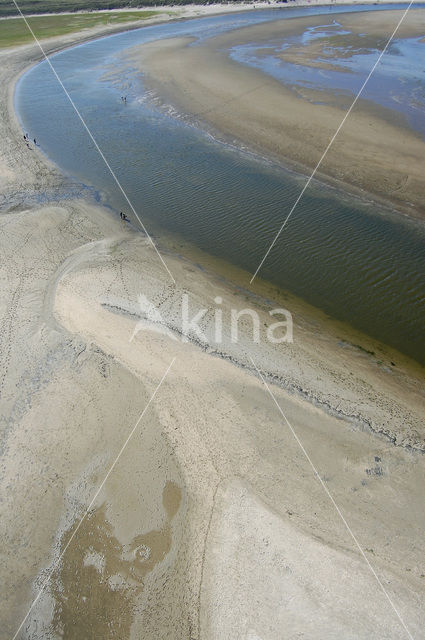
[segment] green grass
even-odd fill
[[[82,11],[87,12],[102,9],[106,9],[111,10],[123,8],[130,10],[143,9],[147,6],[151,7],[155,4],[155,0],[17,0],[19,6],[24,15],[31,14],[68,12]],[[15,16],[17,12],[12,0],[0,0],[0,16]],[[159,1],[159,4],[171,4],[172,0]]]
[[[112,10],[122,8],[132,10],[149,7],[157,5],[177,5],[200,4],[210,4],[215,0],[18,0],[18,5],[24,14],[56,13],[74,11],[94,11],[102,9]],[[12,16],[16,15],[16,8],[11,0],[0,0],[0,16]],[[245,0],[227,0],[231,3],[237,3]]]
[[[123,8],[131,10],[162,5],[179,5],[202,4],[210,4],[215,0],[17,0],[20,8],[25,15],[30,14],[53,13],[81,11],[94,11],[102,9],[113,10]],[[12,0],[0,0],[0,16],[15,16],[17,12]],[[228,3],[237,3],[245,0],[227,0]],[[280,0],[285,3],[288,0]]]
[[[123,12],[97,13],[79,13],[71,15],[63,15],[39,16],[27,18],[28,22],[37,38],[41,39],[80,31],[85,28],[104,25],[118,25],[122,23],[146,19],[159,13],[155,11],[128,11]],[[0,48],[15,46],[31,42],[33,38],[22,18],[0,19]]]

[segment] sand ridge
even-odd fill
[[[207,125],[227,140],[236,141],[261,154],[265,154],[306,173],[315,167],[352,102],[353,97],[340,95],[329,101],[329,94],[318,90],[297,88],[282,84],[267,74],[236,62],[229,57],[229,48],[240,44],[255,43],[259,50],[273,41],[284,42],[287,37],[303,33],[307,27],[322,25],[326,15],[293,18],[242,28],[193,44],[192,39],[169,39],[135,47],[130,57],[144,74],[147,85],[163,104],[170,104],[183,113],[188,114],[203,126]],[[425,152],[425,141],[407,126],[400,115],[360,98],[321,165],[318,175],[389,202],[410,215],[423,218],[425,214],[422,168]],[[355,34],[364,33],[383,46],[400,19],[401,11],[338,14],[338,24]],[[400,28],[397,37],[413,37],[423,34],[425,11],[412,8]]]

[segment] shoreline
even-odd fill
[[[420,512],[425,444],[421,424],[422,368],[398,353],[395,369],[387,365],[397,352],[385,347],[374,358],[344,339],[342,324],[328,320],[323,312],[307,314],[308,306],[260,281],[257,295],[241,290],[241,271],[205,255],[202,267],[197,263],[201,253],[175,236],[158,238],[178,283],[173,287],[143,235],[124,226],[108,209],[85,199],[59,199],[43,205],[24,204],[39,192],[67,192],[67,178],[41,153],[24,149],[11,91],[25,65],[34,64],[33,52],[16,51],[0,71],[9,91],[0,101],[2,141],[0,173],[5,179],[7,201],[24,206],[2,214],[1,250],[5,258],[0,276],[5,284],[1,327],[4,406],[2,424],[5,555],[2,559],[4,628],[13,635],[51,565],[57,558],[174,355],[178,358],[136,440],[105,487],[26,625],[26,633],[41,639],[49,633],[85,633],[91,612],[82,596],[87,592],[108,608],[110,628],[100,620],[93,622],[97,637],[157,636],[201,640],[265,633],[277,637],[282,625],[294,632],[313,618],[320,635],[352,633],[363,640],[374,630],[391,639],[400,637],[390,612],[378,598],[367,569],[306,465],[302,453],[287,433],[260,380],[242,368],[250,352],[273,383],[273,389],[355,531],[361,533],[363,546],[373,549],[373,561],[407,616],[412,633],[421,629]],[[198,347],[194,340],[185,345],[146,329],[129,342],[138,315],[137,296],[141,290],[159,305],[168,329],[178,332],[178,303],[183,291],[190,291],[192,302],[210,307],[212,298],[220,294],[228,307],[253,305],[264,321],[276,299],[294,311],[296,341],[283,349],[252,345],[249,326],[242,333],[241,344],[233,345],[226,334],[220,358]],[[366,417],[384,433],[383,439],[342,418],[345,413]],[[311,565],[308,571],[294,550],[301,539]],[[357,576],[356,586],[341,587],[340,572]],[[148,566],[135,553],[149,544],[152,560]],[[242,502],[247,521],[240,531],[238,507]],[[328,402],[339,414],[340,420],[322,410]],[[281,594],[295,603],[292,608],[281,607]],[[248,564],[244,562],[243,548],[254,549]],[[204,327],[209,336],[214,329],[209,314]],[[288,393],[288,384],[299,385],[299,394]],[[364,337],[363,350],[377,342]],[[270,623],[269,606],[279,613]],[[275,595],[266,587],[272,580]]]
[[[307,177],[311,173],[335,127],[332,123],[341,119],[344,112],[339,106],[311,106],[301,97],[293,95],[290,85],[284,85],[265,73],[232,60],[228,57],[228,49],[231,45],[251,42],[297,32],[305,23],[321,24],[320,16],[305,18],[290,18],[271,23],[240,28],[233,32],[219,35],[193,47],[191,38],[171,38],[134,47],[127,57],[144,74],[144,82],[157,105],[170,106],[195,126],[208,131],[220,140],[240,146]],[[425,142],[405,124],[400,116],[361,97],[317,174],[316,180],[376,202],[414,219],[425,220],[425,209],[418,167],[425,151]],[[362,16],[370,20],[371,12],[348,13],[349,19],[357,18],[356,30],[361,30]],[[401,168],[400,177],[387,158],[394,158],[396,154]],[[322,140],[309,147],[314,132],[323,130]],[[414,23],[403,27],[406,33],[420,27]],[[360,132],[367,132],[367,137],[356,142]],[[347,14],[338,14],[342,25]],[[343,149],[352,148],[352,159]],[[355,157],[362,157],[362,164],[356,163]],[[383,16],[375,13],[375,29],[377,20]],[[303,131],[302,138],[292,131]],[[242,103],[237,96],[247,96]],[[373,157],[373,165],[365,157]],[[341,175],[340,166],[347,167]],[[388,9],[385,14],[397,13]]]
[[[77,15],[81,13],[106,13],[150,10],[155,11],[171,10],[176,12],[186,10],[190,13],[196,11],[207,15],[220,11],[223,13],[237,13],[240,9],[241,11],[275,8],[284,8],[300,6],[336,6],[331,0],[291,0],[291,5],[280,0],[261,0],[257,1],[253,0],[250,2],[242,2],[237,4],[219,3],[211,3],[207,5],[185,4],[176,6],[174,5],[162,5],[142,6],[132,9],[128,7],[89,10],[85,9],[74,11],[69,11],[49,13],[25,13],[26,17],[43,17],[55,15]],[[337,5],[359,5],[376,4],[376,0],[338,0]],[[402,0],[387,0],[386,4],[403,4]],[[12,19],[18,16],[1,16],[0,20]],[[407,6],[408,2],[403,3]]]
[[[182,111],[178,111],[178,105],[172,104],[157,93],[153,82],[149,89],[154,93],[150,98],[154,107],[168,111],[169,107],[173,108],[173,117],[180,119],[189,125],[202,130],[220,144],[252,157],[268,166],[277,167],[297,177],[308,178],[311,172],[308,166],[302,164],[291,158],[285,158],[259,147],[248,146],[247,142],[235,139],[231,134],[226,134],[214,127],[206,121],[199,121],[196,117]],[[334,190],[339,194],[346,196],[353,196],[363,203],[378,205],[379,209],[372,214],[377,216],[393,216],[397,219],[404,219],[422,226],[425,222],[425,214],[408,204],[406,205],[362,188],[338,178],[318,172],[312,180],[319,185]]]
[[[413,349],[409,349],[409,345],[404,344],[399,342],[397,345],[397,340],[392,340],[392,336],[387,332],[384,337],[380,332],[378,322],[374,325],[377,330],[369,332],[369,335],[372,334],[373,338],[381,342],[385,342],[385,337],[387,337],[387,344],[391,345],[394,349],[400,348],[401,343],[401,350],[404,354],[414,358],[416,357],[417,361],[422,360],[418,354],[423,353],[419,351],[415,353]],[[382,218],[386,217],[395,221],[399,221],[400,230],[404,229],[404,218],[400,217],[397,211],[394,211],[393,207],[388,206],[388,202],[386,204],[388,208],[385,211],[379,210],[375,212],[384,217]],[[358,194],[361,198],[361,202],[364,204],[374,204],[376,201],[376,199],[371,201],[369,196],[368,198],[368,194],[362,193]],[[344,319],[339,316],[342,321],[347,323],[347,331],[352,331],[348,327],[351,317],[350,319],[346,313]],[[163,231],[159,225],[156,230],[160,236]],[[409,229],[410,220],[406,217],[406,229]],[[155,227],[150,220],[147,227],[150,228],[155,229]],[[360,323],[360,327],[364,326],[358,330],[363,331],[367,331],[367,326],[365,329],[364,322],[362,326]],[[264,161],[270,164],[273,162],[268,158],[264,158]],[[374,215],[376,213],[371,210],[370,215],[371,219]],[[328,313],[333,314],[331,309],[327,308]],[[344,194],[347,199],[347,202],[349,202],[348,194]],[[410,225],[410,229],[414,229],[414,226]],[[108,197],[106,193],[101,195]],[[359,322],[355,325],[359,328]],[[146,222],[148,222],[149,218],[146,218]],[[203,247],[208,252],[208,248]],[[338,317],[338,313],[335,313],[336,317]],[[224,144],[228,145],[227,140]],[[418,225],[422,224],[419,220]],[[335,188],[335,184],[331,185]],[[361,338],[358,342],[362,342]],[[318,186],[321,184],[319,182]],[[246,281],[250,278],[248,277]],[[334,192],[337,194],[337,191]],[[402,348],[405,347],[405,350]],[[395,335],[397,336],[397,332]],[[398,360],[398,358],[395,359]]]
[[[199,121],[196,117],[183,111],[179,111],[177,104],[172,104],[156,91],[154,81],[151,85],[147,85],[152,94],[149,98],[153,107],[158,109],[162,109],[167,113],[170,107],[173,109],[173,117],[180,119],[185,123],[204,132],[218,143],[263,163],[267,166],[279,168],[297,177],[309,178],[309,167],[289,158],[282,159],[278,154],[274,154],[261,148],[255,148],[240,140],[235,139],[231,134],[226,134],[214,127],[206,121]],[[334,190],[338,195],[353,196],[364,204],[378,205],[379,209],[372,214],[378,216],[390,216],[401,221],[405,220],[422,225],[425,221],[424,214],[413,207],[413,205],[403,206],[403,204],[368,191],[343,180],[318,172],[312,180],[318,185]]]

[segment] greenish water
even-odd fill
[[[108,37],[69,49],[52,57],[54,66],[143,221],[179,234],[202,249],[253,273],[304,184],[306,178],[214,140],[206,133],[153,107],[146,95],[140,77],[121,62],[120,54],[130,46],[158,38],[185,35],[207,38],[225,30],[276,18],[307,14],[349,12],[353,7],[272,10],[207,18],[155,26]],[[268,257],[260,275],[299,296],[337,318],[343,320],[424,363],[423,321],[425,306],[425,227],[366,201],[362,201],[315,182],[306,192],[280,239]],[[37,138],[43,151],[64,170],[82,182],[94,186],[112,207],[128,211],[128,207],[63,92],[46,63],[41,63],[24,75],[17,87],[16,104],[24,129]],[[385,10],[381,5],[368,10]],[[127,94],[126,105],[120,98]]]

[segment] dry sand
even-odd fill
[[[218,135],[307,172],[315,167],[352,102],[353,97],[340,95],[331,97],[333,93],[284,85],[266,74],[231,60],[228,53],[229,48],[239,44],[256,43],[260,52],[272,43],[283,43],[286,37],[303,33],[307,27],[325,24],[327,17],[322,15],[281,20],[240,29],[211,38],[193,47],[191,39],[178,38],[160,41],[134,48],[133,58],[146,76],[147,85],[162,103],[171,104],[180,112],[188,114],[203,126],[208,125]],[[322,178],[340,181],[353,188],[368,192],[393,204],[412,216],[425,217],[425,201],[423,185],[423,167],[425,155],[425,141],[408,126],[401,115],[360,98],[321,165],[319,174]],[[339,14],[338,22],[354,34],[341,42],[359,49],[358,34],[368,34],[367,43],[382,48],[400,19],[401,10],[375,13]],[[425,10],[412,8],[399,29],[398,38],[422,35],[425,30]],[[318,48],[314,43],[302,50],[302,63],[314,63]],[[300,51],[293,46],[283,55],[292,62],[300,61]],[[328,68],[332,63],[332,56],[328,56]]]
[[[423,513],[424,460],[423,371],[395,352],[339,325],[290,297],[279,302],[294,313],[294,343],[285,345],[253,344],[248,322],[237,345],[232,343],[226,328],[222,345],[213,343],[213,298],[222,296],[225,319],[231,307],[253,307],[267,323],[275,289],[259,282],[256,294],[240,289],[236,269],[225,279],[178,255],[172,241],[162,239],[165,258],[177,282],[173,285],[145,237],[123,224],[108,210],[78,196],[39,206],[37,196],[67,193],[71,186],[38,150],[27,151],[10,100],[16,75],[39,56],[32,47],[1,54],[0,80],[9,93],[0,99],[1,171],[4,198],[0,225],[2,449],[1,573],[2,577],[1,638],[12,638],[52,566],[58,566],[21,630],[18,638],[105,638],[263,640],[286,638],[400,638],[408,636],[254,370],[249,355],[262,369],[276,397],[414,637],[422,637],[424,596]],[[210,308],[203,324],[208,344],[175,340],[181,330],[179,306],[182,293],[188,292],[192,308]],[[78,522],[174,356],[174,365],[77,533]],[[129,341],[141,316],[136,297],[142,292],[162,311],[164,335],[147,326]],[[71,41],[62,39],[50,45],[55,48]]]

